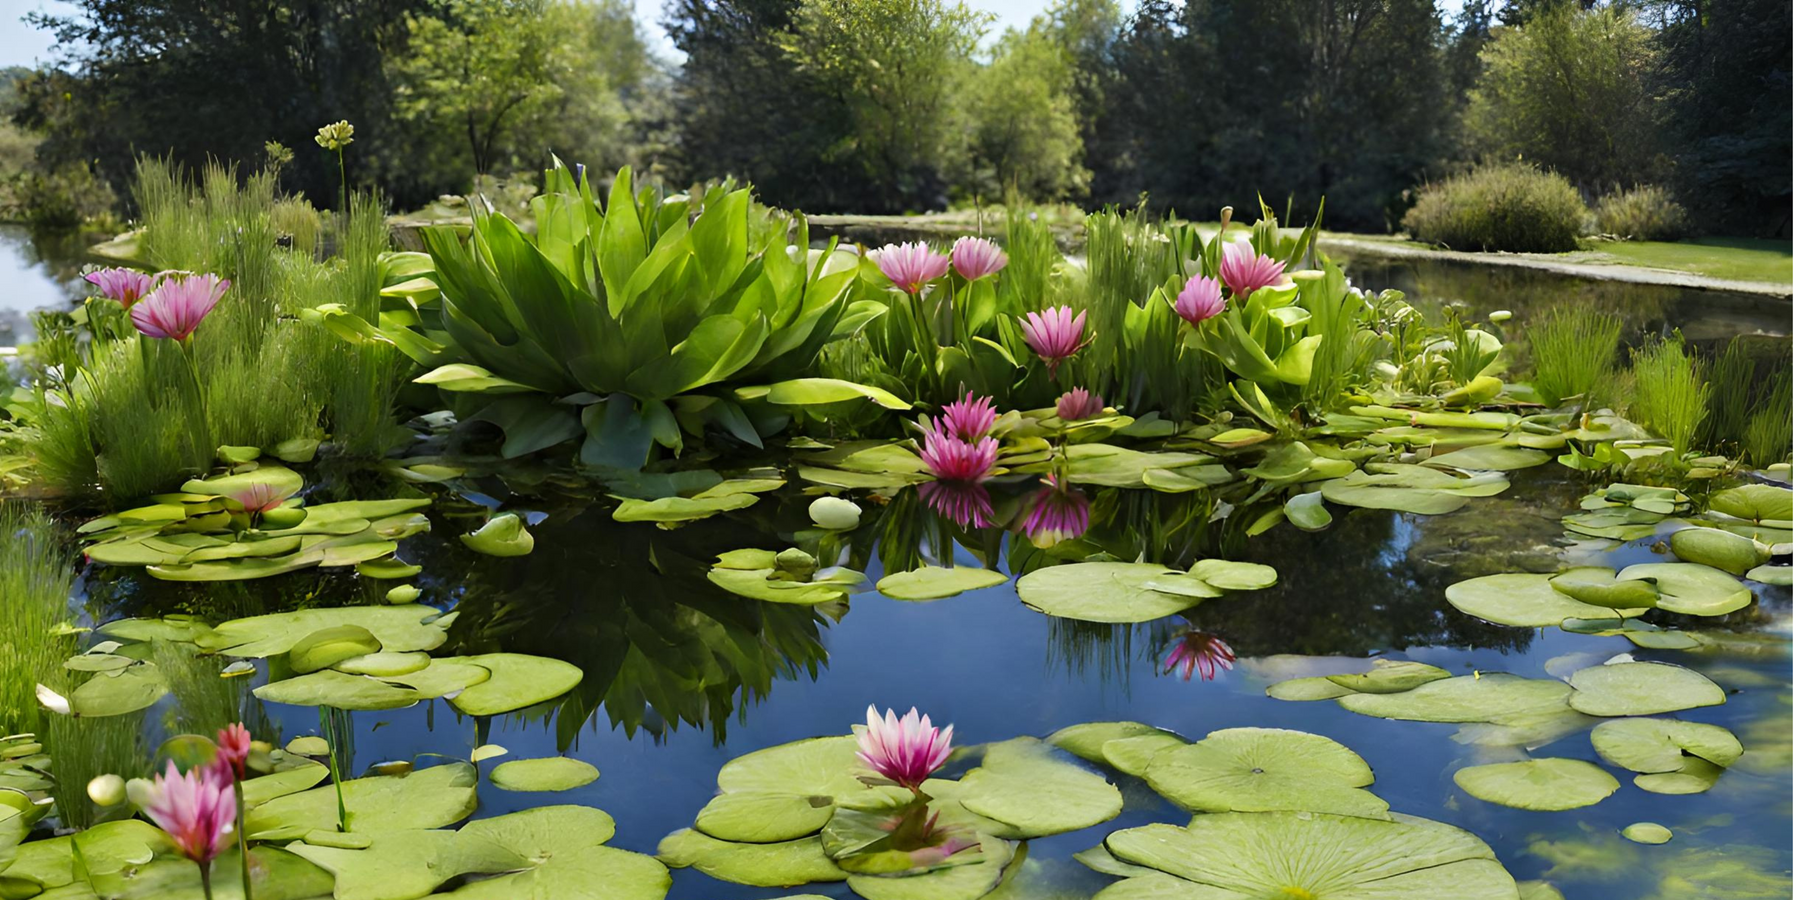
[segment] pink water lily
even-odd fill
[[[297,489],[288,486],[265,482],[256,482],[227,494],[227,499],[239,505],[246,513],[261,514],[278,508],[288,499],[297,493]]]
[[[999,444],[993,437],[985,437],[975,442],[968,442],[936,428],[927,433],[921,457],[930,473],[938,480],[976,483],[986,480],[998,457]]]
[[[986,528],[994,524],[994,511],[990,495],[984,486],[977,483],[953,481],[935,481],[920,485],[919,491],[927,506],[940,516],[964,529]]]
[[[150,337],[170,339],[186,343],[201,323],[212,311],[230,286],[230,281],[211,274],[198,275],[172,273],[162,279],[155,289],[134,305],[130,311],[131,319],[140,332]]]
[[[1086,496],[1078,489],[1051,474],[1043,479],[1044,487],[1034,495],[1022,529],[1027,538],[1036,546],[1047,548],[1059,542],[1081,536],[1089,528],[1089,505]]]
[[[84,274],[84,279],[98,288],[101,296],[117,301],[128,309],[154,288],[156,279],[151,275],[127,268],[111,267]]]
[[[1000,272],[1008,264],[1008,256],[998,245],[988,239],[965,236],[958,238],[952,246],[951,259],[958,273],[967,280],[973,281]]]
[[[1075,313],[1071,307],[1065,305],[1027,314],[1020,322],[1027,345],[1048,367],[1052,378],[1062,361],[1071,357],[1086,345],[1083,336],[1085,328],[1086,312]]]
[[[953,726],[933,727],[929,716],[921,716],[915,707],[902,718],[889,709],[884,719],[871,704],[866,713],[867,725],[852,726],[859,749],[857,756],[883,780],[908,788],[917,793],[921,785],[946,762],[950,754]]]
[[[950,258],[934,251],[923,241],[896,245],[891,243],[874,252],[874,256],[878,267],[897,287],[909,294],[918,294],[930,282],[944,276],[949,269]]]
[[[202,866],[203,871],[227,846],[226,837],[233,831],[237,808],[231,779],[211,767],[199,766],[183,774],[171,760],[165,774],[155,778],[149,792],[150,802],[143,808],[146,815],[169,835],[179,853]]]
[[[243,779],[246,773],[246,764],[251,748],[251,735],[241,723],[234,723],[218,732],[216,740],[217,754],[214,761],[221,773],[239,781]]]
[[[1166,675],[1182,668],[1182,680],[1189,680],[1197,673],[1204,680],[1212,680],[1220,670],[1231,670],[1236,658],[1231,648],[1215,635],[1194,629],[1187,629],[1179,635],[1163,662],[1163,670]]]
[[[1286,284],[1288,280],[1284,273],[1283,264],[1265,255],[1259,254],[1249,241],[1240,240],[1229,243],[1223,250],[1220,267],[1220,279],[1238,299],[1246,298],[1260,288]]]
[[[1226,304],[1218,279],[1198,274],[1188,280],[1178,296],[1174,307],[1176,314],[1189,323],[1194,325],[1218,315],[1224,311]]]
[[[963,399],[947,405],[934,425],[938,430],[946,432],[964,441],[972,442],[987,436],[996,421],[997,414],[991,397],[976,398],[971,390]]]
[[[1055,406],[1056,416],[1066,422],[1073,422],[1097,417],[1104,412],[1104,405],[1102,400],[1085,389],[1077,387],[1063,394],[1057,401]]]

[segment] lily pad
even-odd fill
[[[1467,447],[1444,454],[1435,454],[1427,461],[1429,465],[1444,468],[1455,468],[1468,470],[1509,471],[1530,468],[1546,463],[1551,459],[1550,455],[1538,450],[1495,443]]]
[[[888,575],[879,580],[876,586],[879,592],[896,600],[917,601],[947,598],[969,590],[977,590],[1003,584],[1008,580],[1006,575],[994,570],[960,566],[948,567],[928,566],[913,570]]]
[[[1169,592],[1168,588],[1178,588],[1185,581],[1195,581],[1179,571],[1155,564],[1106,562],[1084,562],[1043,567],[1018,579],[1017,588],[1021,600],[1035,610],[1057,617],[1104,623],[1130,623],[1150,621],[1172,615],[1194,606],[1202,598]]]
[[[376,637],[384,650],[399,652],[429,651],[442,645],[446,638],[445,629],[424,620],[440,615],[439,611],[426,605],[396,605],[299,610],[227,621],[199,637],[197,642],[206,649],[237,657],[261,658],[290,652],[294,645],[309,635],[327,628],[350,625],[365,629]]]
[[[1617,578],[1615,573],[1610,567],[1578,567],[1563,571],[1552,577],[1550,583],[1556,590],[1586,604],[1620,610],[1644,610],[1656,606],[1659,594],[1654,584],[1643,580]]]
[[[1083,723],[1066,727],[1054,732],[1045,741],[1091,763],[1107,763],[1102,747],[1110,741],[1143,736],[1168,735],[1183,743],[1187,741],[1165,730],[1133,721]]]
[[[1685,528],[1669,536],[1670,547],[1676,556],[1683,561],[1710,566],[1741,577],[1750,570],[1767,562],[1771,555],[1768,548],[1751,538],[1714,528]]]
[[[548,792],[569,790],[592,783],[599,777],[599,771],[592,765],[583,761],[566,757],[551,757],[547,758],[511,760],[497,765],[490,774],[489,779],[493,786],[502,790],[520,792]]]
[[[1274,699],[1293,702],[1309,702],[1344,697],[1358,692],[1335,682],[1324,676],[1313,676],[1290,679],[1275,683],[1265,689],[1266,695]]]
[[[771,843],[738,843],[719,840],[691,829],[684,829],[665,837],[658,845],[656,858],[672,868],[693,868],[713,878],[734,883],[762,887],[786,887],[817,882],[843,881],[849,876],[826,855],[820,840],[814,837]]]
[[[1658,607],[1668,611],[1691,615],[1710,616],[1724,615],[1749,605],[1753,599],[1751,591],[1734,577],[1709,566],[1685,562],[1681,563],[1652,563],[1629,566],[1618,574],[1619,579],[1643,579],[1655,582],[1660,595]]]
[[[1625,718],[1602,722],[1591,732],[1590,739],[1597,753],[1608,762],[1638,773],[1661,773],[1679,771],[1688,756],[1697,757],[1721,766],[1729,766],[1743,754],[1743,746],[1729,730],[1716,725],[1671,719]]]
[[[1470,498],[1492,496],[1504,491],[1510,484],[1503,475],[1493,474],[1465,478],[1424,466],[1393,464],[1371,464],[1368,471],[1361,471],[1322,483],[1321,488],[1324,499],[1343,505],[1428,515],[1446,514],[1462,508]]]
[[[487,669],[492,677],[464,689],[449,701],[455,708],[468,715],[484,716],[510,712],[560,697],[582,681],[582,669],[563,661],[544,657],[512,653],[495,653],[474,656],[456,657],[455,661]]]
[[[1760,565],[1750,570],[1744,576],[1750,580],[1765,584],[1776,586],[1791,587],[1793,583],[1793,566]]]
[[[332,666],[338,671],[355,675],[367,675],[379,677],[392,677],[409,674],[423,670],[431,664],[432,660],[428,654],[421,652],[405,652],[380,651],[343,660]]]
[[[1359,693],[1387,694],[1408,691],[1425,684],[1451,677],[1449,672],[1438,667],[1418,662],[1376,659],[1370,672],[1355,674],[1324,675],[1327,681],[1335,685]]]
[[[1648,610],[1644,608],[1611,609],[1582,602],[1556,588],[1552,583],[1552,575],[1511,573],[1478,577],[1452,584],[1445,591],[1446,599],[1460,611],[1497,624],[1525,627],[1557,627],[1566,619],[1616,619],[1641,615]]]
[[[1388,803],[1362,788],[1375,781],[1366,763],[1353,751],[1323,736],[1293,730],[1266,728],[1235,728],[1216,731],[1197,743],[1162,750],[1151,759],[1143,777],[1153,789],[1185,809],[1195,812],[1259,812],[1277,810],[1299,810],[1385,819]]]
[[[1620,831],[1623,837],[1636,843],[1650,845],[1659,845],[1668,843],[1673,836],[1671,831],[1666,827],[1656,823],[1646,822],[1639,822],[1627,826]]]
[[[478,553],[498,557],[515,557],[530,554],[536,542],[517,513],[508,512],[492,517],[476,531],[459,536],[464,545]]]
[[[1501,673],[1453,677],[1431,682],[1409,691],[1392,694],[1353,694],[1337,699],[1339,705],[1353,712],[1374,717],[1422,721],[1461,723],[1484,722],[1503,723],[1563,712],[1569,708],[1570,687],[1561,681],[1527,678]]]
[[[1178,735],[1166,731],[1153,734],[1122,738],[1107,742],[1102,748],[1105,762],[1123,773],[1137,777],[1144,777],[1151,761],[1162,751],[1169,748],[1187,746],[1190,742]]]
[[[1195,817],[1185,828],[1161,823],[1115,832],[1106,839],[1107,850],[1126,863],[1154,868],[1170,877],[1140,876],[1127,879],[1100,893],[1103,900],[1233,900],[1237,898],[1309,898],[1313,900],[1374,900],[1378,898],[1456,898],[1460,900],[1518,900],[1516,884],[1482,841],[1458,828],[1398,814],[1391,821],[1300,812],[1220,813]],[[1141,879],[1151,880],[1151,885],[1133,885]]]
[[[410,706],[426,698],[418,691],[375,678],[332,670],[324,670],[268,683],[254,689],[253,693],[258,699],[273,703],[306,706],[326,706],[340,709],[365,711],[396,709]]]
[[[1273,586],[1277,581],[1277,571],[1272,567],[1261,564],[1214,559],[1201,559],[1194,563],[1188,571],[1189,576],[1199,579],[1214,587],[1224,591],[1247,591],[1264,589]]]
[[[1766,484],[1745,484],[1713,494],[1707,503],[1710,511],[1757,523],[1791,523],[1793,516],[1793,492],[1789,490]]]
[[[349,831],[360,833],[439,828],[463,819],[475,810],[478,777],[474,766],[460,761],[412,771],[405,776],[371,776],[342,782],[343,801],[349,812]],[[332,784],[275,798],[246,811],[245,834],[253,840],[290,840],[303,837],[312,830],[336,830],[338,823],[338,796]]]
[[[1550,758],[1469,767],[1458,770],[1453,777],[1457,785],[1476,798],[1508,807],[1541,811],[1558,811],[1590,806],[1608,797],[1618,789],[1619,782],[1599,766],[1581,760]]]
[[[121,715],[142,710],[153,705],[170,691],[162,671],[153,663],[141,662],[125,668],[92,676],[69,695],[68,701],[71,714],[80,717],[103,717]]]
[[[1110,820],[1122,810],[1122,795],[1104,777],[1060,758],[1052,746],[1029,737],[987,745],[982,765],[962,776],[957,799],[970,811],[1011,826],[1013,832],[1004,836],[1015,839],[1041,837],[1089,827]]]
[[[288,654],[289,666],[297,673],[305,674],[334,666],[349,659],[375,653],[382,649],[380,641],[367,629],[360,626],[347,624],[323,628],[302,638],[293,645]]]
[[[980,861],[973,864],[939,869],[920,875],[896,878],[853,874],[849,879],[849,885],[854,892],[868,900],[977,900],[992,891],[1006,873],[1013,856],[1011,845],[1006,841],[984,836],[981,842]]]
[[[1580,712],[1597,716],[1641,716],[1723,704],[1726,696],[1717,685],[1700,673],[1675,665],[1646,662],[1624,662],[1608,665],[1594,666],[1575,672],[1568,681],[1575,691],[1569,698],[1569,705]]]
[[[1641,789],[1653,793],[1676,795],[1701,793],[1711,789],[1725,769],[1698,757],[1686,757],[1682,761],[1679,769],[1674,772],[1641,774],[1634,778],[1634,784]]]
[[[813,834],[827,824],[838,801],[872,797],[876,792],[856,777],[860,769],[855,738],[848,735],[800,741],[756,751],[733,759],[722,768],[717,779],[722,793],[700,810],[695,827],[712,838],[739,843],[777,843]]]

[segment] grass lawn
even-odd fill
[[[1750,281],[1792,283],[1792,244],[1784,241],[1743,238],[1704,238],[1680,242],[1587,242],[1585,251],[1566,255],[1569,260],[1632,265],[1680,271],[1720,278]]]

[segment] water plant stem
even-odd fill
[[[242,891],[244,900],[252,900],[252,890],[247,840],[245,832],[245,806],[242,779],[234,780],[233,788],[235,797],[237,818],[236,823],[237,841],[240,854],[240,870]]]
[[[327,742],[327,760],[337,799],[338,811],[338,826],[340,832],[349,832],[347,810],[343,796],[342,781],[338,759],[338,743],[330,716],[330,708],[322,705],[319,708],[321,730]]]
[[[211,880],[210,862],[197,861],[200,873],[203,895],[206,900],[212,900],[213,896]]]

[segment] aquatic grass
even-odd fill
[[[1616,370],[1621,328],[1620,318],[1606,315],[1590,304],[1558,305],[1528,325],[1525,334],[1534,364],[1533,383],[1544,403],[1555,407],[1575,397],[1582,397],[1581,408],[1594,408],[1607,398],[1599,395],[1599,389],[1609,385],[1609,376]]]
[[[86,792],[88,782],[102,774],[115,774],[127,779],[150,775],[150,750],[144,737],[145,711],[121,715],[99,717],[47,716],[42,738],[56,783],[54,790],[57,812],[65,828],[85,830],[104,818],[105,811],[97,810]]]
[[[1780,371],[1770,378],[1761,404],[1749,418],[1742,434],[1741,450],[1744,460],[1759,468],[1790,460],[1793,449],[1793,374],[1787,371]]]
[[[70,618],[69,599],[74,577],[73,565],[55,522],[42,510],[14,502],[0,504],[0,596],[6,603],[6,626],[0,640],[0,723],[9,735],[39,731],[44,715],[36,698],[36,685],[53,679],[74,649],[74,637],[56,634],[56,629]]]
[[[1751,354],[1748,343],[1740,336],[1733,338],[1726,348],[1712,363],[1709,374],[1713,389],[1706,418],[1700,432],[1700,440],[1704,445],[1726,452],[1733,452],[1742,447],[1752,415],[1759,407],[1764,394],[1759,389],[1756,360]]]
[[[1655,339],[1632,353],[1632,392],[1629,406],[1633,419],[1668,441],[1677,454],[1685,454],[1691,449],[1706,414],[1712,387],[1705,379],[1702,365],[1687,354],[1680,333],[1676,332],[1672,337]]]
[[[1127,214],[1111,207],[1086,218],[1086,290],[1078,294],[1073,305],[1079,311],[1085,311],[1094,341],[1070,369],[1073,381],[1109,398],[1120,397],[1130,384],[1121,374],[1135,371],[1127,349],[1125,323],[1130,308],[1142,305],[1167,274],[1161,254],[1151,252],[1152,231],[1141,206]]]
[[[331,426],[334,440],[350,454],[362,456],[380,456],[400,440],[394,423],[399,394],[414,364],[391,344],[375,342],[354,345],[332,339],[323,327],[314,326],[309,329],[318,340],[328,342],[313,358],[331,360],[321,373],[324,390],[331,403]],[[340,218],[339,265],[332,269],[323,300],[336,303],[374,325],[380,321],[381,253],[389,248],[390,237],[380,200],[372,194],[353,194],[347,213]]]

